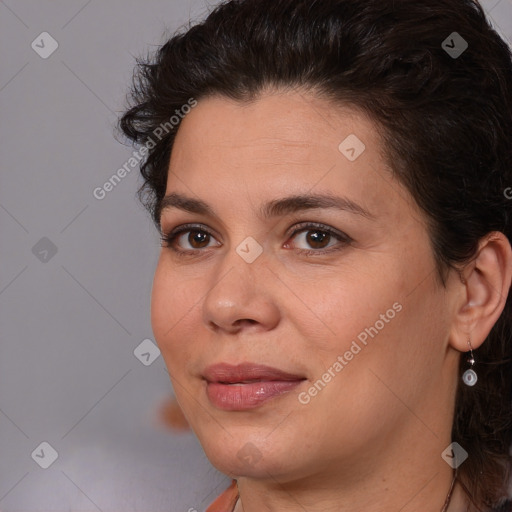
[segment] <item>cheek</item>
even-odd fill
[[[151,298],[151,325],[158,345],[170,371],[175,367],[179,366],[177,362],[188,358],[188,349],[192,344],[192,332],[190,332],[190,325],[198,325],[192,320],[197,318],[199,305],[197,298],[201,296],[200,291],[194,289],[194,281],[180,278],[177,274],[166,269],[164,263],[159,262],[154,277]]]
[[[154,275],[151,296],[151,322],[153,330],[158,343],[162,343],[166,331],[170,329],[176,316],[177,312],[175,307],[175,284],[171,276],[164,271],[161,261],[159,261]]]
[[[351,268],[339,269],[330,276],[324,276],[316,281],[315,286],[304,285],[297,288],[297,294],[304,298],[303,303],[290,311],[291,315],[301,322],[304,338],[321,354],[332,356],[341,355],[350,348],[353,341],[359,341],[363,348],[368,341],[385,333],[400,315],[401,304],[397,304],[401,298],[400,290],[403,285],[400,277],[390,272],[385,272],[385,265],[382,261],[382,270],[377,274],[366,269]],[[329,362],[322,356],[323,364]],[[395,280],[389,277],[395,275]]]
[[[306,315],[293,314],[298,322],[308,347],[307,351],[315,368],[315,377],[320,377],[342,357],[343,371],[337,364],[333,372],[343,378],[336,377],[332,390],[340,386],[354,390],[357,400],[364,399],[370,389],[383,386],[378,377],[407,391],[412,391],[408,383],[414,383],[419,374],[428,382],[425,375],[436,344],[441,339],[446,328],[441,317],[443,306],[442,299],[436,290],[436,284],[427,259],[410,253],[407,266],[397,257],[385,259],[376,254],[374,263],[358,267],[354,265],[350,270],[320,281],[322,289],[303,287],[297,292],[306,298],[315,315],[310,312]],[[382,389],[381,400],[386,394],[386,389]]]

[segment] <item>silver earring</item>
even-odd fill
[[[464,383],[468,386],[474,386],[478,379],[477,375],[473,368],[475,361],[471,344],[468,337],[468,343],[470,356],[468,357],[467,361],[470,365],[470,368],[466,370],[463,374],[462,379]]]

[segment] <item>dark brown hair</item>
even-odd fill
[[[348,103],[368,114],[379,128],[385,144],[387,158],[396,178],[405,185],[425,214],[440,283],[445,286],[447,271],[460,268],[474,257],[480,239],[492,231],[501,231],[512,241],[512,202],[504,191],[512,185],[512,62],[510,50],[489,24],[480,5],[471,0],[234,0],[217,6],[206,20],[174,36],[153,55],[138,62],[131,94],[131,107],[120,120],[121,131],[131,140],[141,144],[155,143],[140,169],[145,182],[138,193],[159,227],[160,203],[165,193],[169,159],[178,125],[163,136],[155,138],[155,130],[193,97],[196,101],[213,94],[250,102],[269,87],[309,89],[341,104]],[[459,478],[478,507],[510,507],[505,502],[511,465],[509,450],[512,439],[512,311],[510,294],[505,309],[484,344],[475,352],[478,381],[474,387],[458,385],[452,438],[469,452],[469,458],[459,467]],[[462,48],[462,39],[469,45],[460,56],[449,52],[450,47]],[[460,371],[466,370],[465,357],[461,357]]]

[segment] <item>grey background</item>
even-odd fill
[[[213,3],[196,0],[54,0],[50,1],[0,0],[0,169],[0,229],[2,237],[0,264],[0,511],[171,511],[203,510],[230,481],[211,467],[192,434],[178,434],[159,428],[154,415],[160,401],[173,392],[161,355],[146,367],[133,353],[142,340],[153,339],[149,314],[151,284],[160,242],[151,221],[137,201],[138,169],[134,169],[101,201],[91,193],[111,177],[131,156],[131,149],[116,142],[112,133],[131,78],[135,57],[163,42],[174,30],[192,19],[201,19]],[[502,37],[512,41],[512,0],[490,0],[482,2]],[[58,459],[47,469],[42,469],[30,455],[45,440],[58,452]],[[58,49],[44,60],[30,46],[42,32],[48,32],[58,43]],[[53,255],[49,243],[41,238],[48,238],[58,251]]]

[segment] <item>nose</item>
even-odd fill
[[[279,322],[280,314],[275,295],[275,277],[265,265],[263,255],[251,263],[247,263],[233,250],[216,269],[203,302],[203,321],[207,327],[217,333],[221,332],[235,334],[243,329],[247,329],[255,332],[269,330],[275,328]]]

